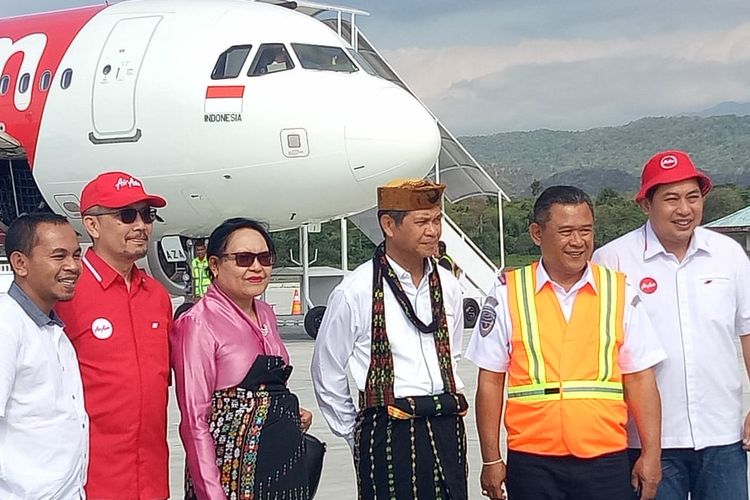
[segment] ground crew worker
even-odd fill
[[[133,263],[146,255],[157,208],[167,205],[163,198],[145,193],[141,180],[123,172],[108,172],[100,175],[85,186],[80,197],[83,224],[94,244],[82,257],[83,271],[72,301],[58,304],[56,309],[66,324],[66,332],[76,350],[82,375],[86,406],[91,422],[91,447],[86,494],[91,499],[145,500],[169,498],[168,449],[166,435],[169,365],[168,331],[171,321],[171,300],[164,287]]]
[[[463,318],[461,290],[457,280],[433,260],[441,232],[441,199],[445,186],[422,180],[394,181],[378,189],[378,218],[386,240],[376,250],[373,260],[361,265],[332,292],[316,341],[312,364],[312,379],[320,408],[334,434],[346,438],[353,450],[360,499],[428,499],[467,500],[466,467],[466,446],[463,418],[468,406],[461,391],[463,384],[455,370],[462,346]],[[347,367],[351,370],[360,402],[358,414],[348,383]]]
[[[742,247],[731,238],[701,227],[704,199],[712,186],[709,177],[696,169],[689,156],[681,151],[665,151],[655,155],[644,165],[641,188],[635,199],[648,215],[647,224],[598,249],[593,260],[622,271],[640,288],[643,305],[668,356],[657,372],[657,381],[662,397],[662,457],[663,479],[656,497],[663,500],[707,499],[748,499],[746,450],[750,450],[750,414],[742,418],[742,375],[737,365],[737,341],[739,336],[746,368],[750,373],[750,263]],[[637,436],[631,434],[630,447],[641,448]]]
[[[206,245],[204,241],[201,240],[196,242],[194,246],[195,256],[191,262],[191,273],[193,281],[193,294],[196,299],[201,298],[206,292],[211,282],[208,267],[208,260],[206,256]]]
[[[542,252],[541,261],[500,275],[484,304],[465,356],[480,367],[476,400],[476,414],[483,462],[481,481],[484,495],[492,499],[505,498],[501,487],[507,480],[507,495],[513,500],[631,500],[638,489],[640,498],[653,498],[660,478],[660,405],[652,367],[665,358],[637,295],[625,282],[624,275],[588,262],[594,242],[594,217],[590,197],[576,187],[556,186],[546,189],[536,201],[529,235]],[[626,425],[629,409],[645,447],[631,474],[628,461]],[[508,437],[507,471],[500,452],[500,426],[503,410]],[[505,382],[508,402],[503,406]]]
[[[459,266],[458,266],[453,258],[447,254],[447,250],[445,242],[439,240],[438,249],[437,260],[437,264],[443,267],[451,272],[456,278],[460,278],[461,270]]]

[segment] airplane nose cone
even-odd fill
[[[357,181],[367,181],[385,182],[395,178],[424,177],[436,163],[440,149],[440,134],[434,117],[411,95],[399,87],[384,88],[352,106],[352,113],[347,119],[345,132],[346,150],[350,166]]]

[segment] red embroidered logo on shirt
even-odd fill
[[[654,293],[658,287],[657,283],[652,277],[646,277],[641,280],[639,285],[640,289],[643,293],[650,294]]]

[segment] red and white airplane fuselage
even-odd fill
[[[0,20],[0,137],[20,143],[42,195],[52,210],[76,218],[78,197],[83,185],[102,171],[125,170],[145,180],[148,190],[167,197],[168,206],[159,213],[165,222],[156,226],[157,235],[203,236],[228,216],[246,215],[268,222],[272,229],[295,227],[310,221],[326,221],[374,206],[376,186],[396,177],[424,177],[436,162],[441,142],[435,119],[413,96],[399,86],[368,73],[349,47],[335,32],[317,20],[284,7],[243,0],[131,0],[120,3]],[[272,61],[262,70],[264,52],[281,48],[286,59],[281,69]]]

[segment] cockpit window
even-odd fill
[[[360,53],[351,48],[348,48],[347,51],[350,55],[356,62],[359,67],[367,73],[373,76],[378,76],[377,73],[367,61]]]
[[[303,68],[313,70],[330,71],[352,73],[358,71],[358,69],[347,55],[343,49],[338,47],[314,45],[295,43],[292,46]]]
[[[294,65],[284,44],[262,44],[259,48],[257,53],[248,73],[248,76],[258,76],[292,69]]]
[[[235,78],[240,74],[251,49],[251,45],[240,45],[233,46],[223,52],[219,57],[212,72],[211,78],[215,80]]]

